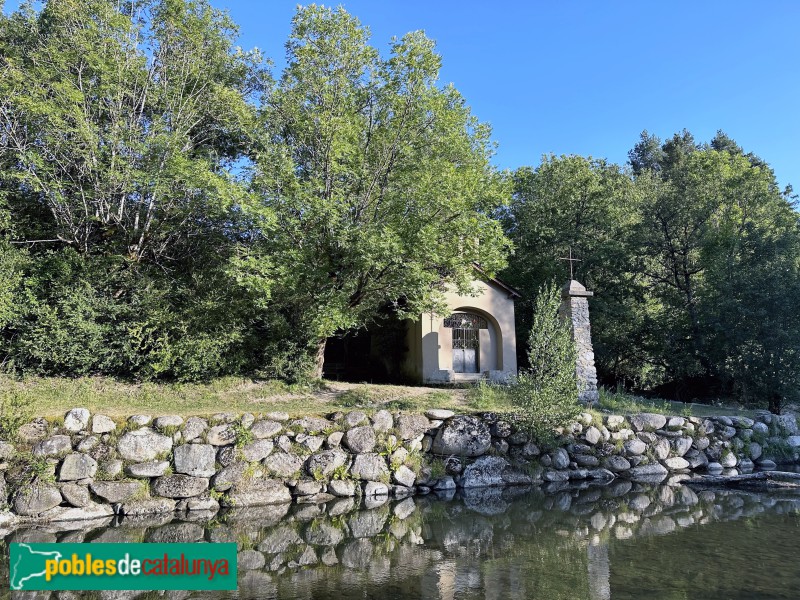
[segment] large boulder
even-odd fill
[[[335,424],[328,420],[320,417],[312,416],[307,416],[291,422],[290,427],[299,429],[313,435],[331,430],[335,428]]]
[[[89,420],[91,415],[89,410],[85,408],[74,408],[66,413],[63,426],[65,430],[75,433],[88,429]]]
[[[147,427],[143,427],[134,431],[128,432],[121,436],[117,443],[117,450],[122,458],[134,462],[143,462],[155,459],[161,455],[167,454],[172,448],[173,443],[172,438],[160,434]]]
[[[289,489],[281,481],[270,479],[253,479],[234,486],[224,497],[221,502],[223,506],[232,507],[270,505],[290,503],[292,499]]]
[[[549,456],[551,459],[551,466],[555,469],[565,469],[569,466],[570,458],[567,452],[564,448],[557,448],[551,452]]]
[[[497,486],[506,485],[503,476],[503,471],[508,467],[509,463],[502,457],[490,456],[482,456],[465,468],[460,483],[462,487],[467,488]]]
[[[336,449],[321,452],[308,458],[306,465],[306,469],[309,474],[313,476],[320,475],[324,477],[328,477],[332,475],[336,469],[345,465],[348,460],[348,456],[345,452]]]
[[[392,415],[389,411],[383,409],[378,411],[373,415],[371,420],[373,429],[377,432],[383,433],[388,431],[394,427],[394,419]]]
[[[60,467],[58,478],[59,481],[73,481],[90,478],[94,477],[97,471],[98,465],[96,461],[91,457],[82,453],[74,453],[66,455]]]
[[[408,467],[404,465],[400,465],[393,474],[393,480],[398,484],[407,487],[412,487],[416,479],[416,474]]]
[[[99,434],[110,433],[116,430],[116,424],[111,418],[105,415],[96,414],[92,419],[92,433]]]
[[[679,437],[672,440],[672,446],[675,456],[679,457],[683,457],[689,450],[693,444],[693,439],[690,437]]]
[[[398,437],[405,441],[416,439],[430,429],[430,422],[425,416],[416,414],[410,415],[398,415],[395,420],[395,427]]]
[[[448,455],[452,454],[460,456],[471,457],[481,456],[487,452],[491,446],[492,439],[489,427],[484,421],[472,416],[457,416],[447,421],[438,431],[433,443],[432,450],[435,454]]]
[[[13,502],[13,507],[14,511],[17,515],[26,516],[36,515],[51,509],[59,505],[62,501],[62,495],[58,488],[52,485],[42,484],[37,484],[22,489],[16,495]]]
[[[276,452],[264,459],[262,463],[271,473],[280,478],[289,478],[299,473],[303,467],[304,459],[294,454],[286,452]]]
[[[121,503],[142,492],[142,484],[138,482],[122,481],[95,481],[90,484],[90,488],[94,494],[105,500],[107,502],[112,504]]]
[[[378,454],[371,453],[360,454],[355,456],[351,470],[351,474],[354,478],[369,481],[383,481],[388,480],[390,472],[384,458]]]
[[[247,461],[252,462],[259,462],[271,454],[274,448],[274,444],[272,440],[266,439],[257,439],[245,445],[241,448],[242,457]]]
[[[20,426],[17,431],[17,438],[24,443],[31,444],[47,436],[47,434],[49,427],[47,420],[42,417],[37,417],[29,423],[26,423]]]
[[[628,441],[624,443],[624,448],[626,456],[639,456],[645,453],[647,449],[647,445],[639,439],[628,440]]]
[[[613,455],[603,459],[603,466],[610,471],[617,473],[624,472],[631,468],[630,462],[622,456]]]
[[[667,424],[667,419],[664,415],[652,413],[640,413],[630,417],[630,422],[634,431],[652,431],[661,429]]]
[[[187,498],[199,495],[207,490],[209,485],[209,479],[204,477],[195,477],[183,474],[174,474],[176,475],[163,476],[154,480],[152,484],[153,495],[170,498]]]
[[[430,419],[435,420],[439,420],[443,421],[453,417],[455,414],[453,411],[444,409],[430,409],[425,412],[425,416]]]
[[[73,483],[66,483],[60,486],[61,494],[66,502],[75,507],[83,507],[89,505],[91,502],[90,492],[86,486]]]
[[[637,466],[630,469],[626,474],[632,481],[653,482],[657,482],[663,480],[668,474],[667,469],[662,465],[658,463],[652,463],[650,464]]]
[[[161,476],[165,474],[170,465],[169,461],[162,461],[154,460],[141,463],[136,463],[129,465],[125,468],[126,474],[132,477],[142,479],[147,479]]]
[[[193,416],[188,418],[187,419],[182,430],[182,439],[187,442],[191,441],[201,436],[208,428],[208,424],[206,420],[200,417]]]
[[[342,420],[344,427],[348,429],[356,427],[363,424],[363,423],[367,422],[367,415],[363,411],[359,411],[355,410],[345,414]]]
[[[328,492],[339,497],[350,497],[356,495],[356,482],[349,480],[331,480],[328,485]]]
[[[668,439],[662,438],[657,441],[653,447],[653,453],[658,460],[662,460],[666,459],[669,455],[671,450],[671,446]]]
[[[120,508],[120,513],[126,516],[148,516],[174,512],[175,508],[176,500],[168,498],[148,498],[144,499],[130,501],[124,504]]]
[[[153,423],[154,427],[161,430],[168,428],[175,428],[179,427],[184,423],[184,419],[178,415],[165,415],[154,418]]]
[[[37,442],[33,450],[33,454],[36,456],[57,456],[65,454],[72,450],[71,438],[67,435],[55,435],[51,437]]]
[[[586,429],[584,433],[584,438],[588,444],[595,445],[599,443],[602,439],[602,435],[600,431],[597,427],[591,426]]]
[[[689,462],[685,459],[678,456],[670,457],[663,460],[662,463],[667,469],[672,470],[681,470],[688,469],[690,466]]]
[[[283,428],[280,422],[269,420],[260,420],[253,423],[250,430],[254,438],[259,439],[271,438],[281,432]]]
[[[173,452],[175,463],[175,472],[185,475],[190,475],[194,477],[210,477],[216,473],[216,453],[213,446],[209,444],[184,444],[175,448]]]
[[[226,491],[243,480],[249,466],[246,462],[237,461],[228,466],[223,468],[214,475],[211,481],[213,488],[218,491]]]
[[[376,438],[374,429],[370,426],[359,426],[347,431],[344,436],[344,443],[353,453],[358,454],[371,452],[374,448],[376,443]]]
[[[55,507],[39,515],[39,518],[48,521],[79,521],[84,520],[107,519],[113,515],[113,510],[110,505],[91,502],[83,507],[67,507],[61,506]]]
[[[797,419],[794,414],[784,414],[776,417],[777,419],[779,428],[788,436],[794,436],[800,433],[800,429],[798,426]]]
[[[217,425],[213,427],[207,432],[206,439],[209,444],[216,446],[223,446],[233,444],[236,440],[236,433],[232,426],[226,423],[227,424]]]

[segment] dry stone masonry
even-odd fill
[[[800,459],[800,434],[795,416],[760,413],[753,419],[741,416],[687,417],[645,413],[625,416],[586,412],[559,432],[558,446],[544,450],[506,416],[490,413],[463,416],[438,408],[422,414],[393,414],[383,409],[371,415],[358,411],[293,419],[281,412],[262,415],[220,413],[209,418],[137,415],[119,422],[83,409],[72,409],[59,426],[40,418],[20,428],[17,439],[0,441],[0,524],[106,518],[115,515],[150,515],[175,512],[215,511],[222,507],[273,506],[289,503],[320,505],[341,498],[361,497],[366,503],[427,493],[476,490],[524,485],[559,486],[583,481],[607,484],[617,482],[678,484],[696,473],[735,475]]]
[[[575,343],[577,348],[576,373],[580,388],[579,399],[586,404],[592,404],[600,398],[597,386],[597,379],[591,335],[588,300],[594,294],[577,281],[569,280],[562,289],[562,301],[559,311],[561,316],[569,321]]]

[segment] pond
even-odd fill
[[[607,486],[483,489],[453,496],[430,496],[359,506],[350,498],[321,505],[293,505],[264,507],[183,518],[128,519],[98,527],[79,524],[18,529],[5,535],[5,542],[142,542],[172,542],[193,541],[236,542],[239,547],[239,592],[98,592],[80,597],[119,598],[288,598],[345,600],[359,598],[518,599],[624,599],[797,598],[800,587],[800,495],[789,491],[760,493],[720,489],[695,491],[690,486],[648,486],[619,480]],[[4,589],[8,590],[8,558],[2,557]],[[50,598],[49,592],[29,593],[14,598]],[[78,595],[52,594],[53,598],[74,598]]]

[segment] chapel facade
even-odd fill
[[[444,299],[447,307],[446,314],[424,313],[417,318],[400,321],[385,320],[380,326],[345,333],[328,340],[323,371],[326,378],[360,382],[446,384],[484,380],[503,382],[517,374],[514,300],[520,297],[517,291],[497,279],[488,277],[477,271],[479,276],[473,284],[475,295],[462,295],[454,291],[446,292]]]
[[[447,314],[441,315],[425,313],[417,320],[407,322],[407,350],[404,368],[406,376],[421,383],[432,384],[467,382],[483,379],[502,382],[517,374],[517,367],[514,300],[520,297],[517,291],[496,279],[487,277],[478,280],[473,284],[478,292],[476,296],[462,295],[454,291],[446,293],[445,300],[449,309]]]

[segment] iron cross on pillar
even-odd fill
[[[578,262],[582,260],[573,258],[571,248],[570,246],[569,251],[569,257],[560,257],[559,260],[569,261],[570,271],[570,280],[574,280],[573,269],[573,263]]]

